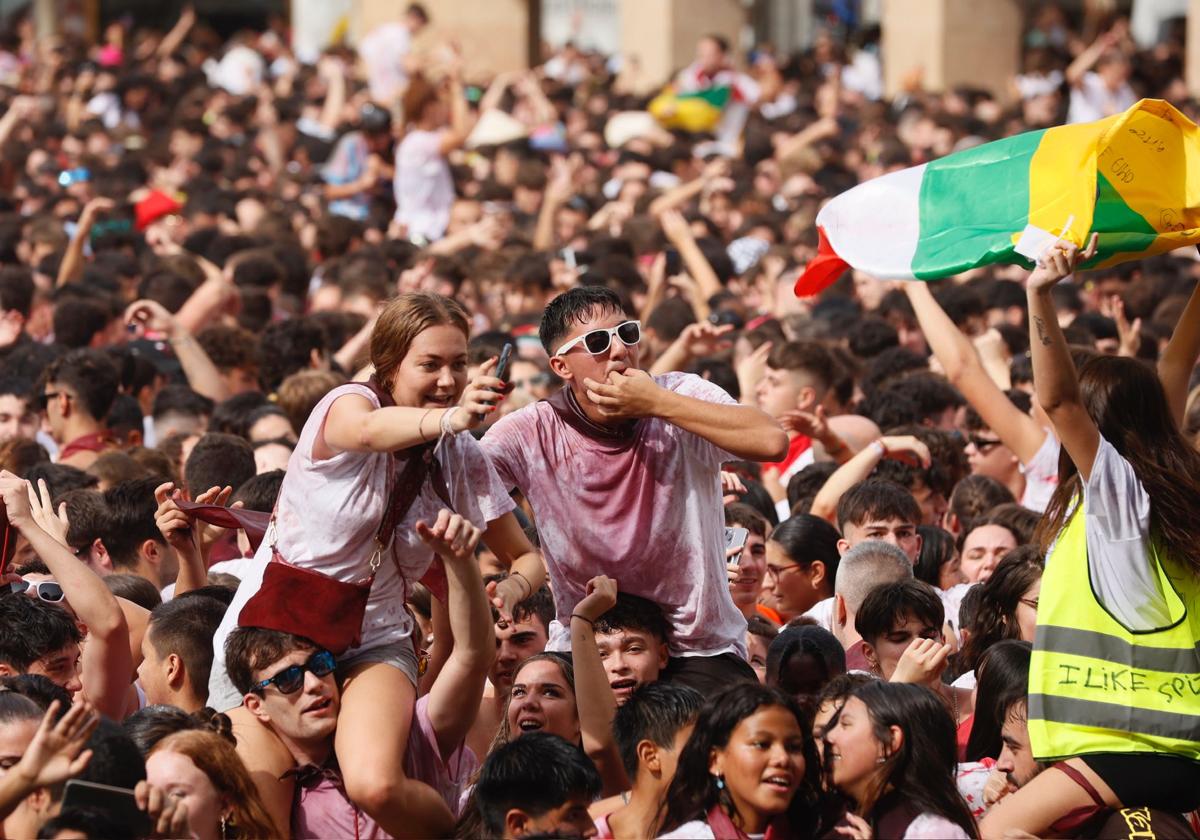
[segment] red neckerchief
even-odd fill
[[[79,452],[102,452],[114,446],[116,441],[108,430],[97,432],[79,437],[64,446],[59,453],[59,462]]]
[[[713,833],[716,840],[749,840],[748,835],[735,825],[719,804],[714,806],[707,814],[706,821]],[[765,840],[782,840],[790,834],[781,828],[780,820],[775,820],[768,827],[765,833]]]

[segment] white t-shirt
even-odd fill
[[[1058,484],[1058,466],[1061,444],[1053,432],[1047,430],[1047,435],[1041,446],[1028,463],[1024,464],[1021,468],[1026,480],[1025,488],[1020,501],[1021,505],[1039,513],[1044,512]]]
[[[569,636],[563,621],[584,596],[588,579],[604,573],[617,581],[621,591],[650,599],[660,606],[672,628],[671,655],[715,655],[732,651],[745,658],[745,619],[730,598],[725,560],[720,465],[734,456],[700,437],[658,418],[640,420],[634,442],[626,446],[588,437],[566,423],[549,403],[542,401],[518,410],[495,423],[481,443],[506,487],[518,487],[532,504],[559,619],[552,623],[548,650],[569,650]],[[737,405],[723,389],[693,374],[669,373],[654,379],[661,387],[692,398],[725,405]]]
[[[249,565],[214,640],[214,663],[210,680],[210,704],[222,711],[212,700],[233,689],[224,668],[224,644],[246,602],[261,586],[263,572],[270,557],[273,532],[281,556],[291,563],[349,583],[368,578],[377,530],[384,514],[389,490],[389,473],[401,468],[391,453],[343,451],[325,460],[312,459],[313,444],[333,403],[342,396],[357,393],[378,407],[378,399],[364,384],[352,383],[333,389],[314,408],[291,457],[277,502],[276,521]],[[364,615],[361,644],[344,655],[408,639],[413,622],[404,608],[410,582],[419,580],[430,567],[434,556],[413,530],[418,520],[433,522],[444,505],[428,480],[396,530],[390,547],[378,568]],[[466,434],[444,439],[437,452],[455,511],[481,529],[513,509],[514,504],[474,439]],[[397,574],[397,562],[405,577]]]
[[[450,213],[455,197],[453,181],[449,165],[439,148],[443,132],[416,129],[409,132],[397,148],[394,182],[394,191],[397,208],[394,219],[406,226],[408,238],[435,241],[443,236],[449,223]]]
[[[1125,111],[1137,101],[1137,96],[1126,81],[1117,91],[1111,91],[1097,73],[1090,71],[1085,73],[1079,86],[1071,89],[1067,123],[1081,123],[1095,121]]]
[[[407,82],[407,74],[404,69],[404,61],[411,50],[411,34],[409,29],[400,22],[392,21],[376,26],[360,40],[358,51],[366,71],[371,98],[378,103],[391,103],[401,95]]]
[[[1105,439],[1101,437],[1089,479],[1084,488],[1084,511],[1086,518],[1086,538],[1091,586],[1098,600],[1113,617],[1132,632],[1147,631],[1171,624],[1169,605],[1155,575],[1150,548],[1150,499],[1129,462]],[[1053,546],[1047,562],[1053,562]]]

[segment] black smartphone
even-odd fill
[[[506,343],[502,349],[494,374],[498,378],[506,383],[508,383],[509,369],[514,348],[513,343]]]
[[[80,780],[72,779],[66,782],[62,807],[64,811],[73,808],[91,809],[105,814],[115,823],[129,830],[131,836],[143,837],[149,836],[154,827],[148,815],[137,806],[133,790]]]
[[[679,275],[682,271],[682,266],[681,257],[679,251],[673,247],[669,247],[665,249],[665,268],[667,277],[671,277]]]

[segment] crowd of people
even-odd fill
[[[819,242],[813,222],[822,203],[858,182],[1020,131],[1112,115],[1146,95],[1198,112],[1182,89],[1182,35],[1169,25],[1154,48],[1140,51],[1110,3],[1086,3],[1082,19],[1038,3],[1022,40],[1023,67],[1006,96],[968,88],[883,97],[877,32],[833,16],[811,50],[787,56],[761,44],[740,64],[723,37],[707,36],[675,80],[644,79],[635,57],[599,55],[566,43],[531,71],[466,76],[460,45],[435,39],[419,3],[363,40],[300,60],[282,23],[222,39],[188,7],[166,33],[115,21],[97,44],[35,36],[21,15],[0,27],[0,532],[0,813],[4,837],[456,837],[757,838],[1193,837],[1200,800],[1200,386],[1200,261],[1179,252],[1075,275],[1097,243],[1055,242],[1032,266],[993,266],[935,282],[887,282],[852,271],[815,299],[791,291]]]

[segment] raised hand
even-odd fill
[[[474,562],[475,550],[482,532],[465,518],[446,509],[442,509],[432,527],[423,521],[417,521],[415,528],[416,532],[423,542],[445,561],[451,563]]]
[[[54,509],[48,488],[44,479],[39,479],[36,491],[31,482],[26,482],[29,503],[33,520],[47,533],[62,545],[70,548],[66,535],[69,527],[65,503],[60,503],[57,514]]]
[[[1027,288],[1040,290],[1048,289],[1073,273],[1079,263],[1085,262],[1095,256],[1098,245],[1098,234],[1093,233],[1085,250],[1081,252],[1072,242],[1060,241],[1053,244],[1041,255],[1036,266],[1027,279]]]
[[[168,795],[164,790],[141,780],[137,785],[134,792],[136,803],[140,809],[146,812],[152,826],[153,838],[182,838],[195,836],[190,828],[186,803]]]
[[[60,701],[56,700],[50,704],[33,738],[19,761],[9,772],[17,774],[30,789],[60,784],[83,771],[92,756],[92,751],[83,749],[100,720],[100,715],[92,705],[85,700],[76,701],[68,712],[56,723],[55,718],[61,706]]]
[[[905,435],[903,436],[888,436],[878,440],[884,449],[882,457],[899,461],[910,467],[928,469],[931,464],[931,455],[927,446],[919,439],[914,436]]]
[[[467,386],[460,401],[460,405],[463,411],[455,411],[450,420],[451,425],[459,432],[471,430],[481,425],[489,415],[496,411],[500,403],[511,390],[511,385],[492,375],[498,363],[498,357],[492,357],[483,364],[476,376]]]
[[[585,596],[574,608],[573,614],[581,617],[592,623],[616,604],[618,590],[616,581],[604,575],[600,575],[592,578],[587,584]]]
[[[30,500],[30,490],[28,482],[5,470],[0,470],[0,498],[6,510],[9,522],[15,527],[20,529],[34,522],[32,515]]]
[[[952,650],[952,646],[937,639],[918,638],[912,641],[899,660],[890,681],[898,683],[907,683],[931,685],[936,683],[947,664],[948,657]]]

